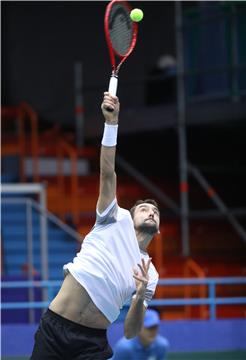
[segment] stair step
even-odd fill
[[[75,257],[76,253],[72,254],[72,250],[70,255],[68,252],[64,253],[54,253],[50,256],[48,256],[48,260],[50,264],[54,265],[59,264],[66,262],[71,261],[73,257]],[[28,259],[27,260],[27,255],[19,253],[17,254],[5,254],[5,264],[11,264],[20,265],[20,266],[26,263]],[[41,258],[40,254],[34,254],[33,259],[34,267],[35,265],[39,267],[41,264]]]
[[[17,176],[15,174],[7,173],[2,173],[1,176],[1,183],[11,183],[16,181],[17,180]]]
[[[50,265],[48,273],[50,281],[51,280],[60,280],[62,281],[64,277],[63,269],[63,265],[59,266],[58,268],[58,266],[52,267]],[[23,272],[20,266],[13,265],[12,267],[11,265],[11,275],[14,276],[18,276]],[[41,276],[41,271],[39,271],[40,273]],[[66,263],[65,261],[64,264]],[[10,271],[9,272],[10,274]]]
[[[17,213],[13,213],[12,215],[8,213],[2,213],[2,226],[6,225],[7,226],[25,226],[27,222],[27,217],[25,213],[21,213],[15,212]],[[32,214],[32,218],[31,216],[33,226],[37,226],[40,225],[40,216],[36,214]]]
[[[15,236],[20,239],[26,239],[27,233],[27,229],[25,225],[23,227],[22,225],[18,226],[17,225],[10,227],[12,226],[6,226],[6,225],[2,227],[2,231],[6,238],[10,238]],[[67,234],[59,229],[51,228],[48,227],[48,237],[51,238],[56,238],[63,239],[65,240],[68,236]],[[32,234],[33,236],[38,238],[40,235],[40,227],[33,226],[32,230]]]
[[[62,253],[68,251],[76,251],[78,250],[80,245],[77,242],[77,241],[72,238],[69,239],[71,240],[63,241],[56,240],[48,242],[48,248],[49,252],[56,251],[58,251]],[[27,251],[27,243],[16,240],[11,240],[13,241],[8,241],[4,244],[3,248],[4,252],[8,253],[14,252],[18,252],[22,251],[23,253]],[[41,245],[39,241],[34,241],[33,244],[33,251],[40,251],[41,247]]]

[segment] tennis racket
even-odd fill
[[[117,91],[118,81],[118,74],[121,66],[129,56],[132,52],[136,44],[137,39],[138,25],[130,19],[130,13],[132,9],[127,1],[113,0],[107,5],[104,20],[104,28],[106,40],[109,52],[110,60],[112,67],[112,72],[109,84],[108,92],[112,95],[116,95]],[[106,108],[107,111],[114,111],[110,108]]]

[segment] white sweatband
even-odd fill
[[[105,123],[104,126],[104,131],[102,141],[101,143],[103,146],[110,147],[116,146],[117,142],[118,124],[114,125],[112,125]]]

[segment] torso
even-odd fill
[[[72,321],[84,326],[101,329],[106,329],[110,324],[109,320],[105,317],[101,311],[97,308],[93,302],[85,289],[78,283],[70,273],[68,273],[57,295],[51,303],[49,307],[52,311]]]

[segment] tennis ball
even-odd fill
[[[130,13],[130,17],[132,21],[136,22],[140,22],[143,18],[144,15],[142,10],[137,8],[133,9]]]

